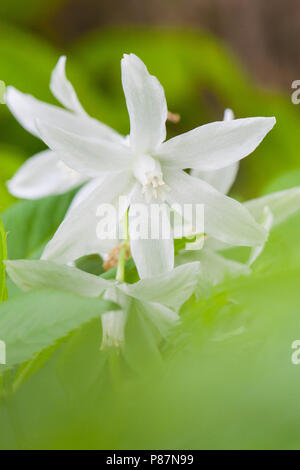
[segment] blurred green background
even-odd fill
[[[0,35],[1,79],[25,92],[31,93],[40,99],[55,102],[48,88],[51,71],[61,53],[68,55],[67,72],[88,112],[124,133],[128,133],[128,118],[120,80],[120,60],[124,52],[134,52],[143,59],[152,73],[158,76],[165,88],[169,109],[181,115],[181,121],[177,124],[168,123],[168,136],[186,131],[203,123],[221,119],[224,107],[232,107],[237,117],[276,115],[278,125],[251,157],[244,160],[232,194],[242,199],[268,191],[271,184],[284,173],[300,168],[298,137],[300,120],[300,107],[291,104],[291,82],[296,79],[300,67],[297,38],[300,10],[297,0],[264,2],[260,0],[222,0],[156,0],[150,3],[131,0],[31,0],[27,2],[13,0],[0,3]],[[23,130],[5,107],[0,106],[0,205],[3,210],[14,200],[7,193],[3,184],[14,172],[23,160],[43,148],[43,144]],[[298,172],[292,175],[293,182],[298,180]],[[277,28],[271,27],[275,20]],[[287,186],[285,181],[280,185]]]
[[[0,448],[299,448],[299,370],[290,363],[290,344],[298,335],[300,313],[299,288],[300,267],[298,242],[300,221],[297,215],[293,220],[274,232],[264,254],[256,264],[251,278],[237,281],[214,290],[211,297],[186,305],[183,315],[183,326],[174,332],[168,343],[158,346],[148,333],[148,327],[141,318],[134,317],[127,327],[129,339],[125,359],[111,353],[99,355],[100,330],[95,322],[87,324],[64,342],[42,369],[28,380],[0,412]],[[120,79],[120,60],[124,52],[135,52],[165,87],[169,109],[181,115],[180,123],[168,123],[168,137],[208,122],[221,119],[225,107],[232,107],[237,117],[275,116],[278,124],[253,155],[243,161],[232,194],[240,200],[300,184],[300,107],[291,103],[291,82],[300,77],[300,56],[298,42],[300,7],[298,0],[184,0],[155,0],[148,2],[137,0],[11,0],[0,4],[0,79],[43,100],[56,103],[49,90],[50,73],[62,53],[68,55],[67,72],[86,111],[125,134],[130,130]],[[39,252],[42,242],[54,233],[70,201],[70,195],[41,202],[17,206],[3,217],[5,226],[15,228],[9,236],[10,258],[16,258]],[[8,208],[15,200],[6,192],[5,183],[24,160],[45,147],[22,128],[2,104],[0,110],[0,212]],[[42,227],[37,234],[34,219]]]

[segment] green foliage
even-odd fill
[[[62,221],[76,191],[73,190],[61,196],[51,196],[39,200],[19,202],[3,213],[2,218],[4,222],[8,235],[7,241],[8,245],[8,259],[39,259],[40,256],[46,244],[54,234],[57,228]]]
[[[50,346],[56,341],[67,335],[71,331],[92,319],[98,317],[104,312],[118,308],[110,302],[98,299],[83,298],[65,293],[45,290],[47,291],[41,291],[31,292],[7,301],[1,304],[0,309],[0,323],[1,339],[6,342],[7,358],[7,365],[1,366],[3,370],[31,359],[33,355]]]
[[[284,173],[274,180],[264,188],[264,193],[268,194],[273,192],[291,188],[296,186],[300,186],[300,169],[294,169],[294,170],[287,172]]]
[[[15,173],[19,167],[23,163],[25,159],[23,154],[19,151],[9,146],[0,146],[0,164],[1,168],[0,183],[0,212],[1,212],[10,206],[16,200],[8,191],[6,187],[6,183]]]
[[[55,65],[61,53],[47,42],[27,31],[19,30],[11,25],[0,23],[0,42],[1,74],[0,79],[4,81],[7,87],[11,85],[23,92],[32,94],[39,99],[54,104],[58,104],[49,89],[51,72]],[[44,144],[24,130],[11,114],[5,105],[0,105],[0,151],[2,145],[18,146],[19,152],[29,157],[35,153],[45,148]],[[84,104],[92,113],[101,108],[101,101],[90,85],[89,78],[75,58],[68,57],[67,72]]]
[[[38,98],[46,100],[52,100],[48,87],[51,69],[54,67],[58,54],[48,45],[44,42],[37,39],[31,34],[22,32],[15,28],[1,23],[0,32],[1,79],[5,81],[6,86],[12,85],[24,92],[36,94]],[[43,144],[29,134],[16,122],[6,106],[0,106],[0,138],[1,144],[18,145],[21,152],[28,152],[28,156],[44,148]]]
[[[75,264],[77,268],[81,270],[92,274],[99,275],[105,272],[103,268],[103,260],[101,256],[97,254],[93,254],[91,255],[87,255],[80,258],[76,260]]]
[[[19,427],[26,430],[21,439],[23,445],[35,448],[187,448],[228,448],[299,448],[299,437],[300,408],[298,403],[299,371],[291,362],[291,343],[298,338],[299,322],[299,262],[298,245],[300,218],[295,216],[273,231],[264,253],[256,262],[251,276],[228,282],[214,289],[210,298],[188,301],[181,312],[182,322],[164,342],[159,341],[153,327],[133,308],[127,324],[125,349],[117,354],[117,350],[100,351],[101,337],[100,324],[96,319],[77,329],[56,351],[18,390],[11,402],[12,409],[18,409]],[[73,298],[72,308],[78,308],[78,301],[83,306],[84,299]],[[13,447],[18,447],[12,432],[9,443]],[[0,443],[7,443],[9,434],[0,436]],[[5,407],[0,412],[2,422],[6,423]],[[22,308],[30,298],[30,293],[22,298]],[[43,319],[45,309],[50,303],[47,299],[42,306]],[[18,313],[15,321],[22,326]]]

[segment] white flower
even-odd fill
[[[237,277],[244,274],[250,274],[252,265],[260,255],[264,249],[265,243],[252,248],[248,260],[245,264],[234,261],[224,256],[224,251],[231,248],[235,245],[225,243],[212,237],[209,237],[205,240],[203,249],[196,251],[190,251],[182,250],[176,257],[176,265],[180,265],[196,260],[200,262],[200,267],[198,279],[198,293],[203,293],[210,287],[222,283],[228,277]],[[272,229],[286,220],[287,218],[300,210],[300,187],[295,187],[290,189],[279,191],[271,194],[247,201],[243,205],[250,212],[257,222],[263,226],[268,234]],[[232,176],[235,171],[231,166],[223,175],[225,179],[228,174],[228,191],[233,181]],[[226,187],[226,180],[222,183],[218,178],[218,174],[215,179],[212,174],[208,174],[208,179],[213,180],[217,186],[219,180],[224,187]],[[206,177],[202,173],[201,178]]]
[[[44,252],[43,259],[52,259],[62,263],[75,259],[87,253],[87,246],[91,252],[107,251],[107,243],[103,244],[96,236],[97,209],[101,203],[115,203],[119,195],[128,195],[130,204],[140,202],[164,201],[168,204],[205,204],[205,229],[208,234],[228,244],[252,246],[260,246],[266,238],[265,230],[258,224],[244,207],[236,201],[225,196],[204,181],[186,174],[183,170],[189,168],[205,171],[218,170],[235,163],[252,152],[275,124],[275,118],[250,118],[210,123],[166,141],[166,130],[167,106],[163,88],[155,77],[150,75],[142,61],[131,53],[122,59],[122,80],[130,121],[130,138],[125,138],[84,114],[73,90],[63,73],[55,73],[55,78],[52,82],[52,89],[63,104],[73,111],[72,113],[39,102],[12,89],[8,90],[7,101],[10,108],[27,129],[41,137],[59,159],[86,179],[93,178],[83,189],[84,193],[78,195],[81,201],[71,210]],[[170,271],[174,266],[173,239],[167,240],[131,240],[131,251],[141,278],[151,276],[163,271]],[[129,231],[132,213],[129,207]],[[94,189],[89,191],[89,184]]]
[[[120,346],[124,341],[124,330],[127,318],[130,312],[138,312],[151,320],[162,335],[166,334],[171,326],[179,321],[178,311],[182,305],[192,294],[196,286],[199,264],[198,262],[189,263],[174,269],[169,273],[165,273],[152,278],[142,280],[134,284],[128,284],[106,279],[87,273],[76,268],[49,261],[15,260],[17,261],[6,261],[6,268],[10,277],[22,290],[41,289],[49,288],[71,292],[82,296],[98,298],[102,295],[106,299],[116,302],[122,309],[102,314],[103,337],[102,348],[106,346]]]

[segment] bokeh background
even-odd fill
[[[120,60],[124,52],[134,52],[143,59],[152,73],[158,76],[165,88],[170,110],[181,115],[179,124],[169,123],[167,135],[171,136],[207,122],[221,119],[224,107],[232,107],[237,117],[276,115],[278,126],[251,157],[242,162],[238,179],[233,189],[234,196],[244,199],[275,189],[286,187],[299,181],[297,169],[300,165],[298,138],[300,119],[300,107],[291,103],[291,82],[300,77],[300,59],[298,36],[300,17],[300,3],[296,0],[163,0],[144,1],[136,0],[11,0],[0,4],[0,79],[43,100],[55,102],[48,88],[50,73],[60,55],[68,55],[67,72],[74,84],[84,106],[90,113],[124,133],[128,132],[128,118],[120,81]],[[11,176],[23,160],[43,148],[43,144],[25,132],[11,116],[5,106],[0,107],[0,175],[1,181],[0,206],[3,210],[14,200],[7,193],[3,183]]]

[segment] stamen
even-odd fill
[[[145,196],[146,201],[150,202],[152,198],[164,200],[165,198],[165,191],[170,190],[163,180],[163,176],[161,167],[159,162],[147,154],[139,157],[136,161],[134,165],[133,171],[136,178],[142,185],[142,191]]]

